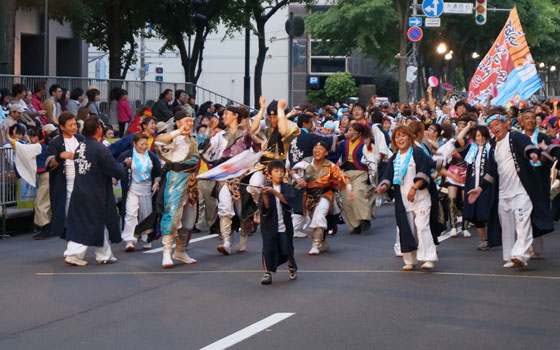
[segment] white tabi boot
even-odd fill
[[[170,268],[174,266],[174,264],[171,255],[174,238],[171,234],[167,234],[162,236],[163,252],[162,266],[165,268]]]
[[[223,244],[218,246],[217,249],[220,252],[225,255],[230,255],[231,253],[231,239],[232,219],[229,217],[220,217],[220,230],[222,234],[223,240]]]
[[[175,251],[172,257],[174,259],[182,262],[186,264],[196,264],[197,260],[190,257],[185,251],[187,245],[190,238],[190,232],[186,230],[179,229],[178,235],[176,239],[176,246]]]
[[[246,250],[248,236],[249,236],[251,232],[249,232],[250,228],[249,227],[253,228],[250,222],[248,226],[245,222],[241,225],[239,243],[237,244],[236,251],[239,252],[245,252]],[[253,218],[252,217],[247,220],[253,220]]]
[[[322,243],[323,233],[323,228],[314,228],[312,232],[312,235],[313,241],[311,250],[307,253],[310,255],[319,255]]]

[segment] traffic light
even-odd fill
[[[305,63],[306,59],[305,51],[306,47],[306,46],[298,44],[295,40],[293,43],[292,50],[292,57],[293,67],[297,67]]]
[[[161,66],[156,66],[155,71],[155,80],[158,82],[163,82],[164,78],[164,67],[160,65]]]
[[[203,4],[203,0],[191,0],[190,8],[191,14],[192,19],[194,19],[194,22],[201,25],[205,25],[206,24],[208,20],[207,16],[204,15],[200,13],[198,13],[198,11]]]
[[[409,66],[407,67],[406,76],[406,81],[409,83],[413,83],[417,78],[417,67],[413,66]]]
[[[487,17],[487,0],[476,0],[475,6],[475,20],[476,24],[480,25],[484,25],[486,23]]]

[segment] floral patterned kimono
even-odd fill
[[[171,143],[167,144],[156,142],[156,147],[158,155],[165,163],[165,174],[163,187],[163,213],[160,225],[162,235],[172,234],[180,228],[189,230],[193,227],[184,227],[186,217],[188,213],[184,210],[191,211],[196,218],[198,198],[198,189],[196,176],[200,165],[200,158],[198,150],[208,140],[191,137],[177,136]]]

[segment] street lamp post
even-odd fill
[[[436,48],[436,52],[438,53],[439,57],[439,65],[440,67],[439,71],[439,75],[440,83],[438,91],[438,98],[441,98],[443,94],[441,83],[443,83],[444,79],[444,66],[443,62],[444,54],[448,53],[448,49],[447,44],[446,44],[442,42]]]
[[[473,76],[475,72],[476,73],[478,66],[478,59],[480,58],[480,54],[477,53],[479,52],[474,51],[471,56],[473,60],[474,67],[473,68]]]
[[[549,69],[550,73],[552,92],[553,95],[558,95],[558,83],[556,78],[555,80],[555,73],[557,69],[558,68],[554,65],[551,65]]]
[[[49,27],[48,8],[49,10],[48,0],[45,0],[44,5],[44,48],[43,67],[44,65],[43,71],[44,69],[44,75],[48,76],[49,75],[49,71],[48,67],[49,63]]]
[[[449,76],[451,75],[450,70],[450,61],[452,60],[453,56],[453,51],[451,50],[445,54],[444,58],[446,62],[446,71],[444,75],[445,80],[443,80],[447,83],[449,83]]]

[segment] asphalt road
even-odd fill
[[[296,239],[296,259],[300,269],[297,281],[289,281],[286,265],[274,276],[272,285],[262,286],[259,282],[262,275],[260,233],[250,236],[247,252],[226,257],[215,251],[219,240],[212,238],[191,243],[189,254],[200,261],[195,265],[178,265],[171,269],[161,269],[161,253],[124,253],[122,245],[112,245],[119,262],[111,265],[95,265],[92,249],[87,254],[88,267],[74,267],[64,264],[62,256],[66,243],[59,239],[33,241],[29,232],[0,241],[0,349],[184,349],[221,349],[219,340],[232,345],[231,349],[500,349],[560,349],[560,237],[555,232],[546,236],[546,251],[542,260],[532,260],[525,269],[503,269],[500,248],[483,253],[475,249],[478,243],[474,229],[472,238],[447,239],[438,247],[440,259],[433,272],[402,272],[403,259],[393,256],[395,227],[391,205],[381,208],[369,234],[350,236],[345,225],[330,241],[331,251],[318,256],[307,256],[311,239]],[[205,232],[193,237],[206,237]]]

